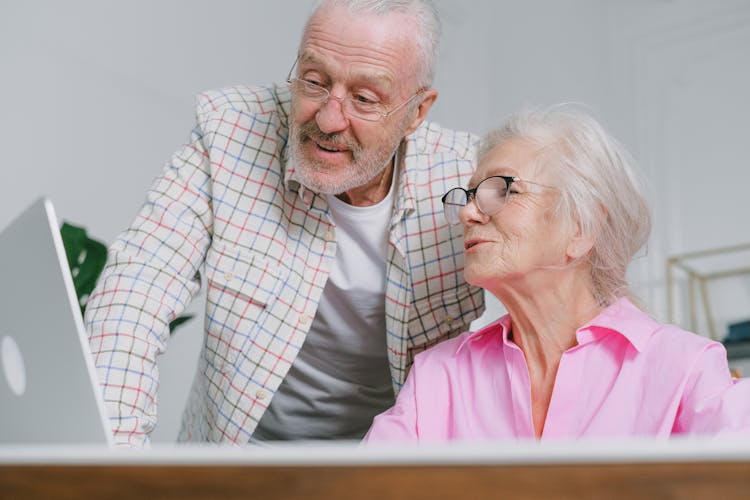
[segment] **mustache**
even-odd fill
[[[323,133],[313,120],[301,124],[297,133],[300,142],[307,138],[314,140],[331,144],[338,147],[349,149],[352,153],[357,154],[360,152],[361,147],[357,142],[346,138],[343,134],[338,132],[334,133]]]

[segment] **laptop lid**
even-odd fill
[[[0,444],[59,444],[64,443],[113,445],[113,440],[81,315],[53,206],[49,200],[39,199],[0,232],[0,281],[4,288],[0,302]]]

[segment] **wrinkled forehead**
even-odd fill
[[[365,65],[371,64],[391,66],[401,80],[416,74],[419,66],[419,52],[418,35],[413,14],[399,11],[380,14],[368,12],[352,12],[346,6],[334,4],[324,4],[311,17],[306,25],[299,51],[304,53],[312,49],[328,57],[341,58],[350,62]]]
[[[523,138],[513,138],[503,140],[479,157],[477,169],[471,179],[471,186],[475,185],[483,179],[495,175],[511,176],[540,183],[549,183],[555,180],[556,174],[551,166],[549,156],[550,152],[547,147]]]

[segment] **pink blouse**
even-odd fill
[[[569,439],[585,437],[614,438],[630,436],[651,436],[663,438],[678,434],[709,434],[737,432],[750,436],[750,379],[735,380],[730,376],[725,349],[721,344],[670,325],[660,324],[623,298],[576,331],[577,345],[566,351],[561,358],[541,440]],[[369,443],[388,441],[436,442],[455,440],[513,440],[534,439],[531,410],[530,381],[523,352],[509,339],[510,317],[506,315],[494,323],[474,333],[469,332],[440,344],[417,356],[408,378],[393,407],[376,417],[364,441]]]

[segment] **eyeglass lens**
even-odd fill
[[[455,188],[449,191],[443,198],[445,216],[447,221],[451,224],[455,225],[460,223],[459,212],[468,202],[469,192],[473,192],[475,200],[480,211],[486,215],[490,216],[499,212],[506,203],[508,190],[508,182],[502,177],[490,177],[480,182],[475,189],[468,192],[461,188]]]
[[[334,99],[340,101],[347,114],[368,121],[378,121],[387,115],[381,105],[373,103],[364,102],[357,100],[350,96],[344,98],[338,97],[330,93],[327,89],[303,80],[293,79],[289,81],[293,92],[295,92],[300,96],[318,103],[325,103],[330,99]]]

